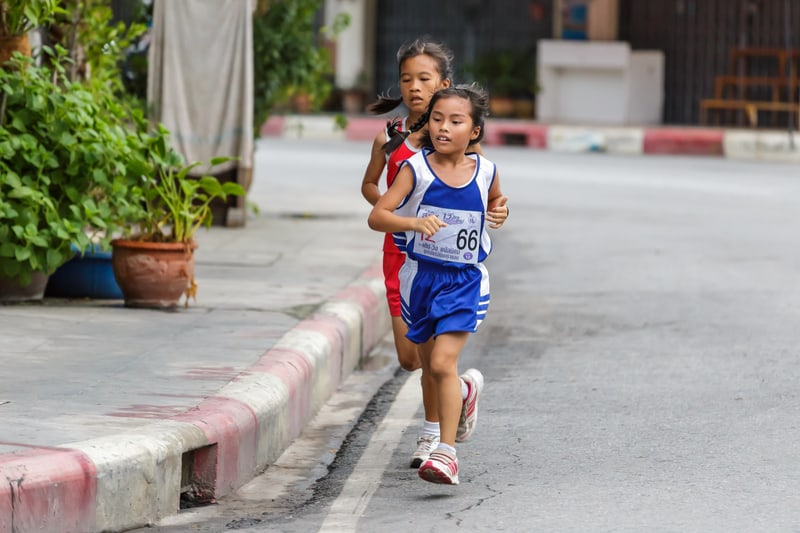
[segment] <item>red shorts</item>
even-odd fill
[[[384,250],[383,261],[383,271],[385,280],[386,294],[391,317],[401,316],[400,287],[398,273],[405,261],[405,254],[398,250],[392,251]]]

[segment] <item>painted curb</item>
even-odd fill
[[[650,126],[640,127],[611,127],[544,124],[533,121],[489,118],[482,144],[489,146],[521,146],[567,153],[594,152],[627,155],[648,155],[711,156],[747,160],[790,162],[800,162],[800,133],[793,149],[786,132],[777,131],[758,131],[697,127]],[[271,117],[261,128],[261,135],[295,139],[318,139],[360,141],[371,141],[386,124],[387,117],[348,116],[345,131],[337,130],[334,117],[323,115],[287,115]]]
[[[482,143],[488,146],[495,145],[519,145],[526,146],[530,148],[545,149],[549,148],[548,137],[548,126],[531,122],[497,119],[488,119],[484,138]]]
[[[0,455],[0,478],[7,480],[0,488],[0,533],[47,533],[120,531],[153,524],[161,518],[179,512],[181,494],[188,480],[197,496],[213,500],[235,491],[275,461],[367,354],[391,328],[380,263],[369,267],[359,278],[328,301],[318,311],[292,328],[251,367],[193,409],[167,419],[150,422],[133,432],[48,448],[32,448],[30,452]]]
[[[644,130],[644,154],[674,155],[697,155],[724,156],[723,141],[724,130],[692,128],[662,128]]]
[[[347,121],[346,133],[345,138],[350,141],[372,141],[380,130],[385,127],[389,119],[377,117],[350,117]]]
[[[570,153],[592,152],[631,155],[641,155],[643,151],[643,130],[636,128],[591,128],[571,126],[553,126],[548,129],[548,145],[552,151]]]
[[[763,131],[727,131],[724,136],[723,143],[726,156],[738,160],[755,160],[774,161],[790,163],[800,163],[800,135],[795,133],[792,140],[786,132]]]

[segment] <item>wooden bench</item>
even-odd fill
[[[750,125],[754,127],[758,125],[758,111],[764,111],[777,112],[800,113],[800,104],[792,102],[771,101],[736,100],[712,98],[713,99],[702,99],[700,105],[700,118],[701,124],[707,124],[708,112],[711,110],[725,110],[744,111]]]
[[[800,51],[777,48],[759,48],[732,48],[730,54],[730,69],[729,74],[714,76],[714,97],[700,100],[700,122],[705,125],[711,110],[743,112],[750,126],[754,127],[758,125],[760,112],[769,112],[774,125],[777,113],[800,113],[800,105],[797,92],[800,86]]]
[[[736,93],[736,98],[741,98],[745,94],[747,89],[761,87],[771,89],[771,101],[785,101],[795,95],[795,91],[800,85],[800,78],[795,77],[790,79],[783,77],[753,76],[725,75],[720,75],[715,77],[715,86],[714,95],[715,99],[721,99],[725,98],[725,88],[732,87],[739,89]],[[741,89],[745,90],[744,94]]]
[[[789,50],[782,48],[734,47],[730,53],[730,74],[747,74],[751,67],[753,61],[757,61],[763,65],[765,61],[770,62],[774,61],[773,66],[776,76],[782,76],[786,74],[789,62],[792,62],[793,66],[798,67],[797,60],[800,59],[800,50],[793,49]]]

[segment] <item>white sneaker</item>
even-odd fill
[[[411,458],[410,467],[413,468],[419,468],[429,457],[432,451],[436,449],[440,441],[440,436],[421,436],[417,438],[417,447]]]
[[[455,455],[441,449],[437,449],[431,455],[421,466],[418,471],[419,477],[432,483],[455,485],[459,485],[458,472],[458,463]]]
[[[473,432],[476,426],[478,414],[478,399],[484,387],[484,378],[479,370],[471,368],[459,377],[467,383],[468,391],[467,396],[464,400],[462,406],[462,410],[457,430],[456,438],[456,442],[463,442],[471,438]]]

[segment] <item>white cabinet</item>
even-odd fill
[[[632,51],[627,42],[611,41],[577,41],[543,40],[538,43],[537,60],[538,82],[541,89],[536,98],[537,119],[543,122],[571,124],[633,125],[649,125],[661,123],[664,96],[663,85],[664,55],[662,51]]]

